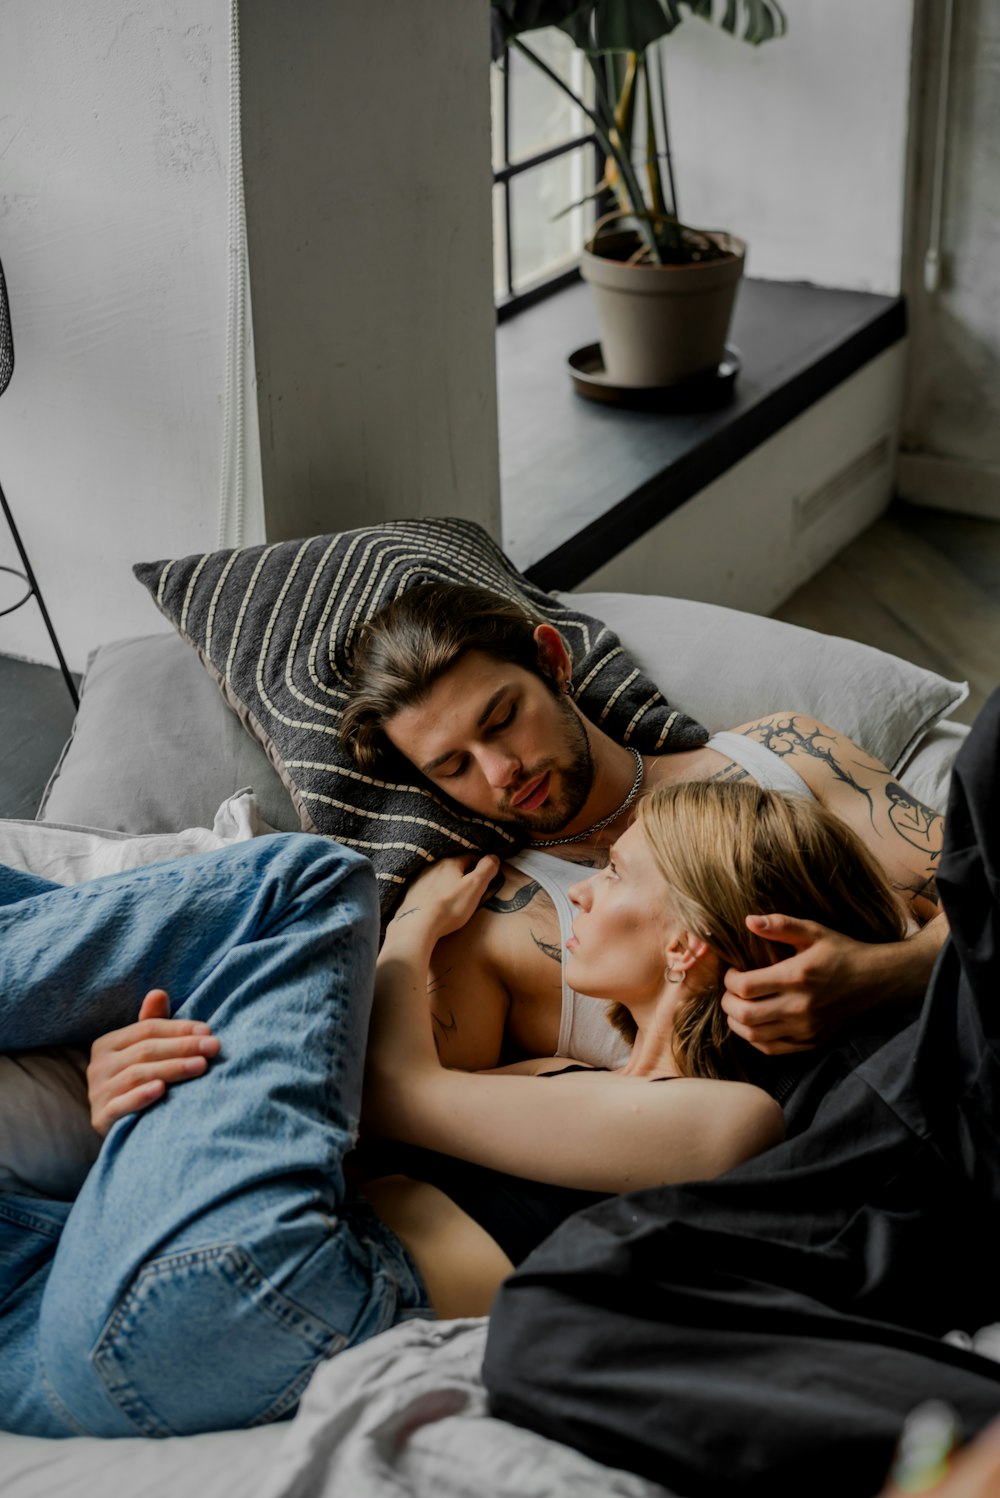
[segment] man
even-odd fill
[[[937,906],[933,880],[943,821],[894,782],[890,773],[850,740],[801,713],[778,713],[715,737],[703,748],[647,757],[614,741],[581,714],[572,697],[571,658],[559,633],[500,595],[479,588],[429,584],[406,591],[367,626],[359,646],[342,735],[362,770],[400,775],[402,758],[436,789],[475,814],[512,825],[522,833],[528,851],[505,864],[490,897],[466,928],[441,943],[434,957],[432,1003],[442,1060],[452,1066],[481,1070],[513,1055],[565,1054],[608,1066],[622,1060],[622,1049],[595,1003],[566,989],[560,967],[571,916],[566,887],[606,862],[607,848],[624,829],[639,791],[677,780],[744,777],[816,797],[856,829],[925,926],[900,944],[871,948],[783,912],[760,912],[757,928],[794,953],[768,970],[728,974],[725,1006],[732,1029],[767,1055],[804,1050],[825,1040],[849,1019],[875,1005],[901,1003],[921,994],[948,928]]]

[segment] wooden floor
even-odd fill
[[[827,633],[845,636],[877,647],[954,679],[969,681],[970,697],[952,717],[970,724],[988,695],[1000,682],[1000,523],[895,503],[884,516],[774,613],[775,617]]]
[[[954,716],[969,723],[1000,678],[1000,524],[898,504],[775,612],[779,619],[866,642],[952,678],[970,681],[971,697]],[[0,817],[32,817],[72,724],[73,708],[58,670],[0,656]]]

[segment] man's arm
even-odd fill
[[[902,789],[886,767],[842,733],[803,714],[784,711],[735,730],[764,745],[795,768],[819,802],[850,826],[881,866],[914,920],[928,923],[904,941],[877,945],[858,942],[817,924],[768,911],[748,920],[749,926],[794,949],[794,955],[770,967],[745,973],[729,970],[723,1004],[734,1031],[767,1054],[778,1054],[822,1045],[846,1023],[872,1007],[903,1003],[921,996],[948,929],[936,892],[935,877],[943,840],[943,817]]]
[[[748,926],[772,940],[795,947],[794,955],[768,968],[746,971],[728,970],[723,1005],[732,1030],[766,1054],[781,1054],[813,1048],[826,1042],[849,1021],[875,1006],[902,1004],[922,996],[936,958],[948,934],[947,917],[942,913],[913,935],[898,943],[864,944],[811,922],[775,914],[747,917]]]

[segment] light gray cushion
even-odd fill
[[[113,642],[99,647],[89,663],[73,733],[46,790],[38,815],[40,820],[134,833],[157,833],[198,826],[212,828],[219,805],[242,788],[253,788],[263,820],[279,831],[299,830],[299,820],[289,797],[263,749],[248,736],[188,647],[174,633]]]
[[[611,593],[571,595],[578,606],[607,620],[637,662],[684,711],[714,731],[737,726],[762,715],[787,709],[802,711],[847,734],[907,782],[906,767],[930,729],[964,702],[969,688],[869,646],[714,605],[664,597]],[[947,788],[947,774],[927,768],[922,769],[923,786],[934,788],[936,807]],[[949,765],[963,736],[960,732],[940,737],[943,758]]]

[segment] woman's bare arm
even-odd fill
[[[390,924],[379,962],[366,1080],[365,1116],[368,1127],[386,1136],[447,1153],[472,1162],[541,1181],[599,1191],[622,1192],[646,1186],[713,1177],[779,1141],[784,1131],[780,1109],[764,1092],[746,1084],[683,1078],[661,1083],[597,1072],[550,1080],[528,1075],[486,1075],[447,1070],[440,1065],[424,998],[428,965],[451,888],[466,881],[461,897],[467,903],[475,896],[476,870],[458,876],[452,860],[420,877],[399,916]]]

